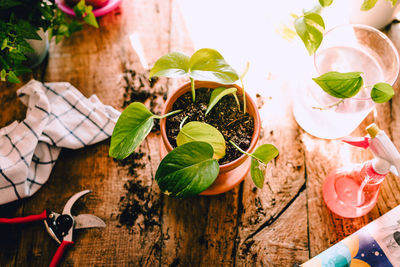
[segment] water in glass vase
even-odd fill
[[[371,87],[367,87],[376,83],[384,81],[384,74],[377,60],[374,56],[374,52],[346,46],[328,47],[315,55],[315,63],[316,74],[312,77],[316,77],[330,71],[347,72],[362,72],[365,87],[354,97],[349,99],[339,99],[331,96],[326,93],[314,82],[310,79],[306,82],[307,88],[306,93],[298,96],[294,99],[293,113],[299,125],[309,133],[317,137],[331,139],[339,138],[349,134],[355,129],[374,107],[374,103],[370,98]]]

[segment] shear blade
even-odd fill
[[[85,190],[80,192],[79,192],[73,195],[67,202],[64,207],[62,214],[66,214],[71,215],[71,209],[72,207],[79,198],[91,192],[90,190]]]
[[[102,227],[106,227],[106,226],[105,222],[96,216],[89,214],[81,214],[77,216],[74,216],[75,224],[75,229],[93,228]]]

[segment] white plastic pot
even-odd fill
[[[49,44],[47,32],[46,34],[43,30],[44,29],[40,29],[37,33],[42,39],[43,40],[38,40],[28,39],[26,40],[31,46],[34,50],[36,52],[32,53],[27,53],[26,56],[28,57],[28,61],[27,66],[31,68],[34,68],[41,64],[45,58],[48,52],[49,48]]]

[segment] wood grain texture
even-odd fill
[[[237,232],[237,220],[239,197],[239,187],[227,193],[221,195],[208,197],[201,196],[183,200],[178,200],[167,197],[164,197],[164,204],[162,218],[162,231],[164,236],[164,240],[162,252],[162,266],[232,266],[234,259],[234,242]],[[171,1],[172,7],[170,26],[170,51],[180,51],[190,55],[194,52],[193,44],[179,8],[176,1]],[[173,92],[186,80],[178,79],[180,80],[172,79],[169,82],[168,91]]]
[[[361,162],[372,157],[370,153],[341,144],[339,140],[328,141],[312,137],[299,128],[292,115],[289,100],[291,84],[270,75],[248,84],[256,84],[261,88],[249,88],[249,92],[263,92],[263,96],[255,97],[263,120],[262,129],[263,135],[259,143],[272,143],[280,150],[280,156],[268,165],[264,189],[257,189],[248,174],[243,183],[231,191],[217,196],[200,196],[182,200],[173,199],[161,193],[154,178],[159,162],[160,135],[152,132],[138,149],[145,154],[140,163],[146,167],[137,169],[137,174],[133,175],[108,156],[109,140],[78,150],[63,150],[47,183],[32,198],[0,206],[0,217],[22,216],[41,212],[45,207],[60,211],[68,198],[76,192],[86,189],[94,191],[77,203],[74,212],[95,214],[106,222],[107,228],[76,231],[75,244],[63,259],[61,266],[292,266],[306,261],[386,212],[400,204],[400,184],[398,178],[390,174],[382,185],[377,205],[369,214],[357,219],[344,219],[332,214],[326,207],[322,198],[322,182],[329,172],[347,162]],[[139,35],[145,57],[150,66],[162,55],[170,51],[179,51],[189,54],[194,53],[195,47],[176,0],[125,0],[120,8],[99,19],[100,29],[88,27],[57,45],[52,42],[48,61],[32,73],[34,78],[44,81],[68,81],[86,96],[96,94],[102,102],[121,110],[125,99],[126,73],[132,71],[144,78],[147,74],[129,40],[129,35],[135,33]],[[47,266],[58,246],[48,235],[42,224],[32,224],[28,226],[0,226],[0,266]],[[120,200],[126,193],[125,184],[133,180],[149,188],[141,204],[155,208],[151,217],[155,225],[147,226],[144,217],[139,217],[132,227],[121,226],[117,217],[120,212]],[[352,135],[357,136],[365,135],[365,127],[374,121],[392,137],[396,145],[400,147],[400,95],[398,82],[395,87],[397,93],[390,103],[377,106],[376,112],[368,116]],[[22,85],[1,84],[0,89],[0,128],[17,119],[24,119],[26,108],[16,99],[15,90]],[[162,79],[149,91],[154,94],[158,91],[152,110],[159,113],[163,104],[162,94],[176,90],[185,80]],[[389,34],[400,48],[400,24],[394,24]],[[23,78],[26,83],[32,75]]]
[[[304,262],[308,257],[307,223],[306,197],[306,192],[302,191],[285,210],[278,219],[270,223],[268,227],[264,227],[254,236],[244,242],[239,249],[241,249],[237,266],[292,266]]]
[[[139,221],[131,230],[120,226],[117,217],[120,197],[124,195],[124,183],[130,179],[141,179],[144,185],[153,185],[155,202],[159,197],[159,189],[153,182],[155,168],[145,168],[138,171],[138,177],[131,177],[123,167],[119,167],[108,155],[109,139],[99,144],[75,151],[63,150],[48,182],[43,188],[28,201],[24,201],[24,214],[34,213],[47,207],[59,212],[68,198],[75,193],[85,189],[90,189],[94,192],[85,197],[79,204],[79,212],[91,213],[103,219],[108,226],[104,229],[78,230],[75,237],[76,243],[66,255],[62,263],[63,266],[119,266],[127,264],[134,266],[153,266],[159,264],[160,254],[153,248],[160,243],[160,227],[157,226],[142,230]],[[169,20],[170,14],[169,2],[161,1],[123,1],[123,6],[99,20],[101,28],[97,29],[89,27],[56,45],[52,42],[48,66],[44,76],[44,81],[68,81],[88,97],[95,93],[103,103],[121,108],[124,93],[123,74],[127,69],[132,69],[140,73],[145,73],[129,40],[129,35],[135,32],[139,33],[142,44],[147,44],[144,49],[149,61],[154,61],[168,51],[169,31],[169,24],[164,22]],[[13,249],[6,252],[13,256],[2,261],[2,265],[31,266],[47,266],[58,245],[49,238],[41,224],[22,228],[15,236],[19,240],[12,240],[18,247],[15,254]],[[142,162],[147,166],[155,165],[158,161],[158,136],[151,135],[141,149],[146,152]],[[151,161],[152,156],[155,160]]]
[[[236,259],[238,264],[245,266],[259,262],[263,262],[268,266],[279,266],[280,261],[287,266],[306,260],[308,256],[307,223],[306,205],[304,192],[305,186],[304,154],[299,136],[299,131],[291,113],[290,103],[284,100],[290,95],[289,86],[281,81],[269,80],[263,90],[267,93],[264,98],[259,97],[257,102],[264,102],[260,110],[260,114],[263,119],[262,123],[264,135],[260,142],[274,144],[280,152],[279,157],[269,164],[264,189],[257,189],[249,176],[245,180],[243,188],[242,206],[238,234],[237,254]],[[267,230],[277,224],[281,228],[286,222],[285,216],[295,201],[298,208],[292,211],[300,223],[293,222],[296,230],[285,236],[285,253],[273,245],[269,250],[269,240],[272,232]],[[302,201],[296,200],[301,196]],[[262,242],[255,242],[255,240],[262,240]],[[278,87],[281,90],[273,90]]]

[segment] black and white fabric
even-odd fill
[[[31,196],[46,182],[62,148],[78,149],[98,142],[110,137],[120,113],[112,107],[102,104],[95,94],[88,98],[84,97],[79,91],[70,84],[65,82],[55,83],[43,83],[32,80],[17,91],[19,98],[27,107],[26,118],[21,122],[15,121],[0,130],[0,204]]]

